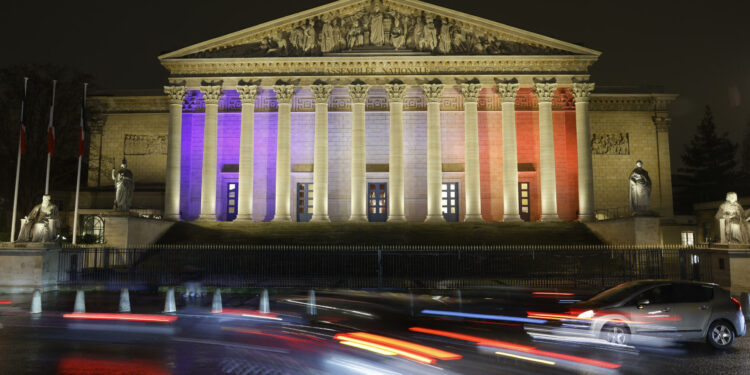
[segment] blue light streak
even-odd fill
[[[422,314],[435,315],[458,317],[467,318],[491,320],[538,324],[546,324],[548,320],[528,318],[498,315],[493,315],[469,313],[450,311],[431,310],[427,309],[422,311]]]

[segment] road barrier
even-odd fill
[[[219,287],[390,288],[459,288],[504,285],[536,287],[566,287],[600,289],[630,280],[662,278],[689,280],[713,281],[711,252],[703,248],[611,246],[602,245],[582,246],[239,246],[218,245],[214,246],[155,246],[124,249],[106,248],[64,248],[59,255],[58,285],[76,288],[91,285],[102,285],[116,288],[175,285],[193,282]]]

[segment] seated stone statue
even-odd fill
[[[34,207],[29,214],[21,220],[21,228],[17,240],[19,242],[45,242],[54,241],[57,237],[59,226],[59,218],[58,207],[50,202],[50,195],[44,195],[42,203]]]
[[[737,193],[733,192],[729,192],[726,196],[726,201],[722,203],[715,217],[719,222],[720,234],[721,243],[728,244],[750,244],[750,227],[748,213],[742,207],[738,201]]]

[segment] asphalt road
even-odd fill
[[[415,293],[346,291],[317,292],[315,316],[310,315],[308,294],[271,290],[270,314],[258,313],[260,302],[257,290],[223,295],[223,313],[211,313],[211,297],[177,299],[178,312],[174,315],[162,314],[164,294],[131,292],[133,318],[152,313],[147,319],[177,319],[171,322],[115,321],[63,317],[64,312],[72,310],[74,292],[60,292],[44,295],[44,313],[35,317],[28,313],[30,295],[0,296],[0,374],[358,374],[641,374],[745,374],[750,372],[750,339],[739,338],[732,349],[718,352],[704,343],[678,343],[657,347],[622,347],[564,337],[530,337],[521,322],[511,321],[516,317],[525,317],[525,311],[542,311],[560,308],[561,298],[534,298],[528,290],[497,290],[463,291],[460,299],[457,291],[423,291]],[[87,313],[113,313],[117,311],[118,292],[87,293]],[[482,314],[459,317],[429,314],[430,310]],[[405,348],[395,339],[422,346]],[[487,319],[487,315],[508,317],[512,320]],[[565,299],[585,298],[583,293]],[[124,315],[111,315],[103,318],[120,318]]]

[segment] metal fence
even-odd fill
[[[711,253],[702,248],[646,248],[599,246],[282,246],[160,246],[126,249],[102,248],[66,248],[60,251],[58,282],[61,286],[99,285],[117,287],[178,285],[190,281],[199,281],[206,285],[225,287],[330,287],[353,288],[457,288],[505,285],[537,287],[566,287],[599,289],[630,280],[656,278],[684,279],[712,281]]]

